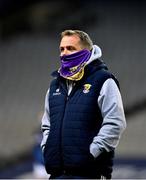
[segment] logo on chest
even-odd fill
[[[61,93],[59,88],[57,88],[55,92],[54,91],[53,96],[60,95]]]
[[[90,84],[84,84],[83,94],[84,92],[85,94],[90,92],[90,89],[92,85]]]

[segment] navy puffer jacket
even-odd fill
[[[105,81],[109,78],[114,78],[112,74],[108,72],[104,64],[100,61],[94,61],[86,67],[85,72],[83,79],[77,82],[70,95],[68,97],[66,82],[63,78],[58,75],[58,77],[52,81],[50,88],[49,102],[50,110],[50,120],[51,126],[49,135],[46,144],[44,152],[44,157],[45,165],[47,172],[51,174],[59,172],[65,170],[69,172],[86,173],[92,173],[102,175],[109,177],[112,171],[113,157],[114,152],[102,152],[100,156],[95,159],[89,152],[89,147],[101,127],[102,122],[102,118],[100,110],[97,103],[98,96],[102,86]]]

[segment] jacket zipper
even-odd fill
[[[64,174],[65,172],[64,166],[63,151],[63,129],[64,119],[66,108],[67,103],[69,99],[69,97],[71,93],[69,94],[68,95],[68,91],[64,85],[62,83],[62,87],[66,93],[65,105],[63,115],[61,124],[60,137],[60,150],[61,154],[60,152],[61,156],[61,165],[63,172]],[[72,90],[73,92],[73,89]]]
[[[61,161],[61,167],[63,171],[63,173],[65,173],[64,164],[63,151],[63,130],[64,118],[66,109],[66,105],[69,98],[68,95],[66,97],[64,110],[63,115],[62,121],[61,124],[60,137],[60,147]]]

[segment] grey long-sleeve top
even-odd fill
[[[94,137],[92,142],[89,147],[90,151],[90,152],[95,158],[100,155],[100,154],[104,149],[108,152],[116,148],[118,144],[123,131],[126,127],[126,122],[124,113],[122,100],[120,92],[114,80],[112,79],[107,79],[104,83],[101,89],[100,94],[97,100],[100,109],[102,114],[103,120],[102,126],[98,134]],[[49,106],[48,98],[49,94],[49,90],[47,91],[45,102],[45,109],[44,114],[42,119],[42,123],[43,139],[41,144],[42,150],[44,149],[47,138],[49,134],[50,128]],[[72,89],[72,83],[69,83],[68,88],[68,93],[69,95]]]

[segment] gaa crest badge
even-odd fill
[[[88,93],[89,92],[92,85],[90,84],[84,84],[83,94],[84,93]]]

